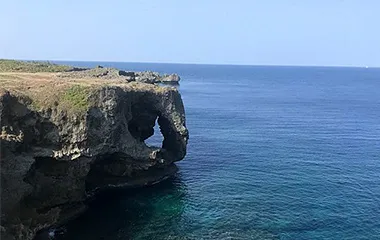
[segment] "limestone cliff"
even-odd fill
[[[188,137],[188,131],[186,127],[184,107],[179,92],[174,88],[141,83],[130,83],[110,80],[78,79],[61,78],[55,73],[36,73],[30,74],[9,73],[0,75],[1,165],[1,239],[32,239],[37,231],[52,225],[61,223],[78,214],[86,208],[85,200],[108,188],[125,187],[137,187],[156,183],[172,175],[177,169],[173,162],[184,159]],[[164,139],[161,147],[148,147],[144,141],[154,134],[154,126],[157,120]]]

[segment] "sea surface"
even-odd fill
[[[179,171],[175,177],[158,185],[131,191],[121,191],[99,197],[84,215],[70,223],[56,233],[56,239],[64,240],[191,239],[322,240],[380,240],[380,69],[368,68],[288,67],[166,64],[83,62],[68,62],[77,66],[111,66],[126,70],[150,70],[166,73],[178,73],[182,78],[179,88],[183,98],[190,135],[187,157],[178,163]],[[160,144],[161,132],[157,131],[148,144]]]

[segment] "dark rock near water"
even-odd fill
[[[173,88],[164,88],[148,84],[133,85],[124,87],[116,86],[103,87],[90,94],[91,108],[81,114],[70,114],[62,109],[54,108],[36,110],[31,107],[29,98],[21,98],[10,91],[4,91],[0,94],[1,146],[1,240],[32,240],[37,231],[55,225],[59,225],[81,213],[86,209],[86,200],[107,189],[116,188],[131,188],[154,184],[174,174],[177,169],[174,162],[185,158],[188,133],[186,126],[184,107],[179,92]],[[128,77],[134,81],[157,82],[157,75],[152,72],[139,73],[120,71],[108,68],[95,68],[95,69],[71,72],[71,76],[90,76],[95,78],[120,77]],[[156,119],[160,127],[164,139],[161,147],[149,147],[143,141],[153,135]],[[167,78],[176,81],[175,76]]]

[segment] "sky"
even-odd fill
[[[218,64],[336,66],[369,66],[380,67],[380,1],[376,0],[188,0],[79,0],[2,0],[0,11],[0,58],[47,60],[105,61]]]

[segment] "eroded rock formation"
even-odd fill
[[[156,183],[172,175],[177,169],[173,162],[183,159],[186,153],[188,134],[185,123],[185,114],[181,97],[176,89],[144,84],[130,84],[98,87],[88,95],[89,106],[80,112],[71,113],[67,109],[60,107],[61,102],[57,101],[51,106],[36,109],[33,104],[34,99],[6,90],[0,91],[1,149],[1,240],[16,239],[31,240],[38,230],[66,221],[86,209],[85,200],[106,188],[129,187],[137,187]],[[155,133],[153,127],[157,119],[164,139],[161,147],[151,147],[146,145],[144,141]]]

